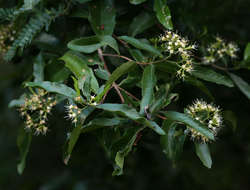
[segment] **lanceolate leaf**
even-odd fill
[[[158,56],[162,56],[161,52],[152,46],[135,38],[127,36],[122,36],[118,38],[120,38],[120,39],[125,41],[135,47],[139,49],[141,49],[149,52],[153,54]]]
[[[225,121],[225,123],[229,122],[229,123],[232,127],[234,132],[236,130],[237,126],[237,117],[235,113],[230,110],[226,110],[224,111],[223,112],[223,117]]]
[[[107,45],[114,49],[118,54],[120,53],[119,50],[117,42],[112,36],[108,35],[101,37],[100,40],[102,45],[105,46]]]
[[[146,12],[143,12],[138,15],[139,16],[134,17],[134,18],[132,22],[129,27],[128,34],[134,37],[135,36],[138,34],[139,34],[151,27],[155,24],[155,21],[153,15],[150,14]]]
[[[116,18],[115,10],[113,2],[113,0],[94,0],[89,6],[89,13],[90,11],[89,17],[89,21],[94,32],[99,36],[112,35],[115,25],[115,16]]]
[[[188,79],[188,77],[184,80],[187,82],[194,86],[195,86],[205,93],[211,100],[214,100],[214,98],[210,91],[209,90],[205,85],[204,83],[197,79],[196,78],[190,77]]]
[[[17,166],[17,170],[19,174],[22,174],[25,168],[26,162],[26,158],[29,151],[29,149],[31,142],[32,138],[32,134],[25,131],[23,127],[20,130],[19,134],[17,138],[17,145],[19,149],[20,153],[20,161],[18,165]]]
[[[204,166],[208,167],[206,168],[211,168],[212,164],[212,161],[208,145],[204,143],[195,143],[196,153],[197,155],[200,159]]]
[[[140,116],[138,112],[133,108],[132,108],[125,104],[102,104],[95,107],[102,109],[106,111],[113,112],[121,115],[126,117],[130,119],[138,122],[144,125],[145,125],[153,130],[160,135],[164,135],[165,133],[154,121],[150,121],[146,119],[145,118]]]
[[[156,15],[159,21],[166,29],[171,29],[169,30],[173,29],[173,26],[171,18],[171,14],[169,9],[166,3],[166,0],[155,0],[154,3],[154,10],[156,13]]]
[[[80,55],[73,52],[69,51],[60,58],[62,60],[65,62],[65,66],[71,70],[77,78],[80,78],[86,75],[86,74],[91,72],[91,70],[88,66],[87,64],[87,60],[86,60]]]
[[[69,68],[75,75],[78,79],[79,81],[79,85],[81,84],[80,88],[82,88],[82,87],[87,80],[85,79],[89,78],[90,80],[90,87],[93,92],[97,93],[99,86],[98,82],[94,75],[94,74],[91,68],[88,67],[87,62],[86,60],[79,55],[76,54],[72,52],[67,52],[61,59],[66,62],[65,66]]]
[[[145,110],[145,109],[149,108],[149,106],[151,103],[154,97],[154,88],[156,81],[155,70],[154,65],[150,64],[152,65],[148,65],[144,70],[142,80],[142,98],[140,106],[140,114],[143,114]]]
[[[136,5],[140,4],[148,0],[129,0],[130,3]]]
[[[166,86],[161,86],[159,90],[156,94],[154,101],[150,107],[150,113],[155,114],[153,113],[157,113],[160,109],[164,107],[166,102],[167,96],[170,86],[168,83]]]
[[[97,118],[92,120],[88,123],[82,127],[82,133],[83,133],[96,130],[97,129],[103,128],[104,127],[108,127],[121,125],[125,123],[127,123],[128,119],[126,119],[118,117],[111,118],[107,118],[99,117],[101,118]]]
[[[128,63],[123,63],[121,66],[117,67],[114,71],[110,76],[108,80],[105,85],[104,89],[100,94],[99,93],[95,99],[98,103],[100,101],[103,96],[109,89],[115,81],[123,75],[127,73],[136,65],[135,62],[126,62]]]
[[[102,47],[102,43],[101,45],[99,38],[96,36],[92,36],[88,37],[84,37],[70,41],[67,46],[68,46],[68,48],[72,50],[81,52],[86,53],[92,53],[101,47]]]
[[[91,1],[92,0],[74,0],[76,1],[83,4],[84,3]]]
[[[33,70],[34,82],[40,82],[44,80],[44,68],[45,64],[42,54],[40,53],[36,58],[33,66]]]
[[[87,53],[92,53],[98,50],[100,47],[109,45],[112,48],[119,54],[119,50],[118,45],[116,41],[113,37],[109,35],[104,35],[106,36],[96,36],[84,37],[70,41],[67,46],[68,46],[69,49],[80,52]]]
[[[67,166],[69,160],[74,147],[75,147],[76,144],[82,131],[82,126],[86,118],[94,111],[94,107],[87,107],[81,112],[80,117],[81,117],[81,121],[73,130],[70,134],[69,140],[66,145],[66,152],[64,154],[64,162]]]
[[[199,132],[206,137],[211,140],[214,140],[214,136],[212,132],[202,124],[201,123],[197,121],[192,119],[192,118],[185,114],[173,111],[169,111],[164,113],[164,115],[169,119],[175,121],[181,122],[187,125],[187,126],[192,128]]]
[[[173,121],[169,120],[165,120],[163,123],[163,130],[165,131],[166,135],[161,136],[161,143],[163,150],[163,151],[167,156],[167,157],[173,161],[176,161],[182,152],[183,151],[183,147],[186,136],[182,133],[177,135],[176,126],[177,128],[177,123]]]
[[[136,126],[127,130],[125,135],[117,142],[113,146],[114,148],[112,149],[119,149],[118,151],[114,151],[116,152],[115,161],[115,165],[114,170],[112,174],[113,176],[118,175],[122,175],[123,173],[124,160],[125,158],[129,153],[131,151],[137,136],[139,132],[143,130],[144,128]]]
[[[213,70],[208,68],[197,66],[196,68],[195,66],[193,73],[192,71],[192,75],[198,78],[202,79],[206,81],[212,82],[218,84],[224,85],[228,87],[233,87],[234,85],[231,79],[226,76],[216,72]]]
[[[229,73],[230,76],[236,85],[245,96],[249,99],[250,99],[250,85],[241,78],[238,76],[232,73]]]
[[[71,88],[61,83],[45,81],[43,82],[29,82],[25,83],[25,86],[28,87],[39,87],[44,89],[49,92],[56,93],[60,94],[67,97],[74,98],[77,96],[77,93]]]
[[[244,54],[244,59],[245,61],[250,60],[250,43],[248,43],[245,49]]]

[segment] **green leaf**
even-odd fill
[[[147,67],[144,70],[142,80],[142,98],[140,106],[140,114],[144,114],[145,109],[150,107],[148,106],[151,104],[154,97],[154,88],[156,81],[155,70],[154,65],[150,64],[152,65],[145,66]]]
[[[100,36],[104,36],[107,35],[112,36],[114,30],[115,24],[115,18],[116,16],[114,7],[113,2],[113,0],[96,0],[91,2],[89,6],[89,13],[90,11],[89,18],[88,18],[92,28],[96,35]]]
[[[210,99],[214,101],[214,97],[213,96],[209,90],[205,85],[204,83],[197,79],[192,77],[187,77],[186,79],[185,77],[185,82],[187,82],[194,86],[196,86],[198,88],[207,95]]]
[[[126,117],[130,119],[138,122],[144,125],[145,125],[153,130],[160,135],[164,135],[165,133],[157,124],[157,123],[148,120],[143,117],[141,117],[137,111],[133,108],[132,108],[125,104],[102,104],[97,106],[96,107],[96,108],[105,110],[106,111],[113,112],[121,115]]]
[[[110,75],[109,79],[106,83],[104,89],[101,93],[96,96],[95,100],[98,102],[102,99],[103,95],[107,92],[115,81],[123,75],[127,73],[136,65],[135,62],[126,62],[128,63],[124,63],[115,69],[113,73]]]
[[[65,53],[60,59],[64,61],[67,68],[74,73],[74,74],[78,79],[84,77],[82,76],[86,76],[86,73],[90,73],[91,71],[92,70],[88,67],[87,62],[85,59],[78,54],[71,51]]]
[[[245,48],[244,53],[244,59],[245,61],[250,60],[250,44],[249,42]]]
[[[40,53],[35,59],[34,65],[33,66],[33,70],[34,82],[40,82],[44,80],[44,70],[45,64],[42,54]]]
[[[214,140],[214,136],[212,132],[206,127],[204,125],[197,121],[192,119],[192,118],[185,114],[173,111],[169,111],[164,113],[164,115],[169,119],[175,121],[181,122],[187,125],[187,126],[192,128],[199,132],[206,137],[211,140]]]
[[[206,166],[207,168],[211,168],[212,164],[212,161],[208,145],[205,143],[199,144],[201,143],[195,143],[196,153],[199,158],[205,167]]]
[[[138,127],[129,128],[119,141],[114,144],[113,147],[119,147],[119,151],[116,152],[114,170],[112,174],[114,176],[118,176],[123,174],[124,159],[129,153],[131,151],[137,137],[138,133],[144,129],[145,128],[140,127],[136,126]]]
[[[143,32],[154,25],[155,23],[154,17],[150,14],[147,12],[142,12],[137,16],[133,18],[132,22],[129,27],[128,32],[129,35],[134,37],[135,36]]]
[[[107,45],[114,49],[118,54],[120,54],[117,42],[112,36],[106,35],[107,36],[100,37],[101,43],[103,45]]]
[[[160,51],[155,48],[152,46],[135,38],[127,36],[123,36],[119,37],[120,39],[125,41],[135,47],[139,49],[141,49],[149,52],[155,55],[159,56],[163,56]]]
[[[204,67],[196,66],[192,72],[192,75],[196,77],[204,80],[207,81],[222,85],[224,85],[228,87],[233,87],[234,85],[231,79],[226,76],[216,72],[214,70]]]
[[[134,84],[139,84],[141,81],[142,77],[142,73],[140,68],[137,64],[136,67],[132,68],[134,69],[129,72],[127,77],[119,83],[119,86],[126,87],[124,88],[129,87],[133,87],[136,85]]]
[[[46,76],[48,80],[48,81],[55,82],[63,82],[68,78],[71,73],[71,72],[67,67],[66,69],[65,64],[57,59],[52,61],[51,60],[50,64],[46,65]]]
[[[86,53],[92,53],[94,52],[101,47],[102,47],[102,43],[101,45],[100,40],[97,36],[92,36],[88,37],[84,37],[70,41],[67,46],[68,48],[72,50],[81,52]]]
[[[70,158],[73,150],[77,142],[82,131],[82,126],[86,118],[94,111],[94,107],[87,107],[83,109],[80,115],[81,119],[81,120],[80,124],[76,126],[70,134],[69,139],[66,145],[66,152],[64,154],[64,163],[67,165]]]
[[[44,89],[49,92],[60,94],[67,97],[74,98],[77,96],[77,93],[71,88],[61,83],[55,82],[43,81],[45,82],[29,82],[25,83],[25,86],[28,87],[39,87]]]
[[[119,54],[119,50],[118,45],[116,41],[112,36],[106,35],[104,36],[96,36],[84,37],[70,41],[67,46],[68,46],[69,49],[80,52],[87,53],[92,53],[99,49],[100,47],[108,45],[109,46],[112,48]]]
[[[140,50],[136,49],[133,49],[129,48],[129,52],[134,59],[135,60],[138,62],[142,62],[146,61],[146,59]]]
[[[86,61],[84,58],[77,54],[69,51],[62,57],[60,59],[64,61],[66,63],[65,66],[71,70],[75,75],[78,78],[79,82],[78,80],[79,85],[84,86],[84,82],[85,83],[88,81],[85,79],[89,78],[90,80],[90,87],[93,92],[97,93],[99,86],[97,79],[95,77],[93,72],[91,68],[88,67],[87,59]]]
[[[17,138],[17,145],[19,149],[20,153],[20,161],[17,166],[17,170],[20,175],[22,174],[25,168],[26,162],[26,158],[29,151],[30,146],[32,138],[32,134],[25,131],[23,127],[20,130],[20,131]]]
[[[167,96],[170,86],[168,83],[167,85],[163,86],[161,86],[159,90],[156,94],[156,96],[150,107],[150,113],[154,114],[155,113],[157,112],[166,105]]]
[[[140,4],[148,0],[129,0],[130,3],[136,5]]]
[[[163,150],[163,151],[167,156],[169,159],[175,162],[179,157],[183,150],[183,146],[185,141],[186,135],[182,134],[184,133],[178,134],[178,131],[176,131],[177,123],[173,121],[169,120],[165,120],[163,123],[163,130],[165,131],[166,135],[161,136],[161,143]]]
[[[250,99],[250,85],[241,78],[238,76],[232,73],[229,73],[229,75],[232,79],[236,85],[245,96],[249,99]]]
[[[75,1],[83,4],[84,3],[92,1],[90,0],[75,0]]]
[[[237,127],[237,118],[235,113],[229,110],[225,110],[224,112],[223,110],[223,117],[225,121],[225,122],[229,122],[231,125],[233,129],[233,131],[235,131]]]
[[[17,107],[21,107],[19,106],[24,105],[25,101],[25,99],[26,95],[24,94],[18,99],[11,100],[11,101],[8,105],[9,108]]]
[[[108,118],[100,117],[101,118],[97,118],[92,120],[88,123],[82,127],[82,133],[88,132],[105,127],[117,126],[121,125],[125,123],[127,123],[128,120],[123,118],[117,117],[112,118]]]
[[[81,8],[74,10],[74,12],[69,16],[75,18],[79,18],[88,19],[89,15],[89,11],[87,10],[85,10]]]
[[[106,70],[99,68],[95,70],[94,71],[97,77],[99,77],[99,78],[107,81],[109,78],[109,74]]]
[[[166,3],[166,0],[155,0],[154,3],[154,10],[156,13],[156,15],[160,23],[167,29],[168,29],[172,30],[173,28],[172,20],[171,19],[171,14],[169,9]]]

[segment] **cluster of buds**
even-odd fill
[[[163,51],[168,53],[171,55],[176,54],[180,56],[181,58],[179,69],[177,72],[177,76],[180,78],[184,79],[186,74],[187,73],[191,73],[192,69],[193,71],[192,58],[191,60],[192,51],[196,49],[196,45],[192,44],[186,39],[175,33],[171,31],[167,31],[164,35],[160,36],[159,40],[160,46]]]
[[[0,27],[0,52],[1,54],[5,54],[9,49],[10,48],[10,44],[14,41],[16,33],[16,30],[14,30],[12,25],[4,25]]]
[[[222,118],[220,112],[221,112],[219,108],[213,105],[200,100],[196,100],[193,104],[193,105],[188,106],[186,110],[185,111],[189,116],[203,124],[216,136],[218,132],[221,128],[222,124]],[[199,132],[192,128],[188,127],[188,132],[190,132],[191,136],[192,139],[204,142],[209,142],[209,139],[203,135]]]
[[[216,41],[208,46],[207,50],[206,48],[207,55],[203,57],[203,62],[206,64],[211,64],[224,57],[228,57],[232,59],[237,57],[237,53],[239,50],[238,46],[234,43],[233,42],[227,43],[222,39],[220,37],[216,37],[215,39]]]
[[[44,135],[47,133],[48,129],[46,125],[47,117],[48,119],[48,114],[50,114],[52,109],[56,104],[56,100],[52,97],[48,95],[46,91],[39,89],[37,93],[32,93],[34,94],[28,95],[25,99],[25,103],[21,106],[19,110],[21,114],[22,118],[23,116],[25,120],[25,129],[30,130],[28,131],[33,131],[35,135],[43,134]]]
[[[67,114],[66,118],[70,119],[72,122],[72,123],[76,124],[79,118],[79,116],[81,113],[82,109],[78,107],[79,106],[72,104],[70,104],[66,106],[66,110]]]
[[[90,98],[89,105],[91,105],[96,106],[97,104],[97,102],[95,100],[95,96],[91,96]]]

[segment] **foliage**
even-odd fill
[[[33,62],[32,70],[24,80],[25,92],[21,99],[10,101],[10,107],[16,106],[25,120],[26,134],[22,131],[19,136],[18,145],[20,149],[21,161],[18,165],[18,172],[22,173],[25,166],[25,159],[29,151],[31,140],[31,135],[47,134],[56,129],[44,124],[49,123],[48,116],[53,108],[57,103],[54,114],[65,110],[65,117],[69,119],[72,127],[67,129],[69,133],[64,137],[65,141],[63,160],[65,164],[69,164],[70,159],[74,160],[74,149],[82,134],[91,134],[96,138],[114,167],[113,175],[122,175],[126,164],[126,158],[149,133],[151,136],[158,135],[164,154],[175,164],[183,159],[180,156],[185,148],[185,143],[191,143],[198,157],[206,168],[212,168],[212,157],[210,153],[209,146],[217,143],[215,136],[219,136],[220,129],[227,124],[222,123],[223,107],[220,109],[212,104],[198,100],[191,106],[184,105],[178,108],[183,95],[177,89],[187,85],[192,85],[201,90],[202,96],[189,92],[192,99],[189,103],[199,98],[209,101],[217,101],[217,95],[210,91],[211,82],[218,88],[227,88],[228,92],[238,88],[249,100],[250,94],[250,89],[249,85],[242,76],[238,76],[238,70],[248,71],[249,67],[249,57],[250,53],[249,44],[246,44],[243,57],[236,43],[226,41],[210,32],[200,36],[190,29],[194,33],[187,38],[184,32],[175,32],[180,29],[174,25],[168,3],[164,0],[147,1],[133,0],[122,2],[107,0],[90,0],[60,1],[51,2],[45,1],[24,1],[23,5],[17,4],[15,8],[1,8],[0,17],[4,24],[10,24],[17,32],[14,42],[6,40],[7,53],[2,52],[7,64],[19,64],[23,62]],[[141,10],[142,6],[148,7],[136,15],[132,14],[132,10]],[[225,123],[229,121],[235,125],[235,121],[225,117]],[[2,39],[10,38],[4,32]],[[230,110],[230,116],[238,110]]]

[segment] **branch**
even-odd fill
[[[110,75],[111,75],[106,63],[103,56],[103,55],[102,51],[99,47],[98,52],[99,57],[104,64],[104,68],[109,74]],[[121,104],[122,103],[126,102],[124,100],[124,98],[121,93],[119,89],[117,84],[114,82],[112,86],[114,87],[121,100]],[[105,93],[104,98],[102,101],[104,101],[104,100],[107,94],[106,95]]]
[[[116,54],[101,54],[104,56],[117,57],[124,59],[128,61],[133,61],[133,60],[125,56],[120,55]]]

